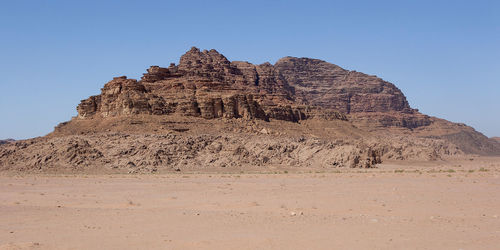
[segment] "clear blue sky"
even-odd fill
[[[179,57],[193,45],[203,49],[215,48],[231,60],[245,60],[253,63],[274,62],[284,56],[309,57],[323,59],[348,69],[376,75],[396,84],[404,92],[412,106],[427,114],[470,125],[489,136],[500,136],[500,7],[500,1],[442,1],[436,0],[392,1],[198,1],[71,1],[18,0],[0,2],[0,138],[25,138],[41,136],[52,131],[54,126],[76,115],[76,106],[80,100],[99,93],[102,86],[114,76],[126,75],[135,78],[140,77],[150,65],[168,66],[170,62],[178,62]]]

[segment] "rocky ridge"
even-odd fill
[[[402,92],[392,84],[376,77],[353,71],[345,70],[335,65],[320,60],[303,58],[283,58],[274,65],[267,63],[256,65],[245,62],[231,62],[215,50],[202,51],[194,47],[181,57],[179,65],[172,64],[167,68],[152,65],[139,81],[122,77],[116,77],[105,85],[100,95],[94,96],[82,101],[78,108],[78,117],[85,118],[96,116],[102,117],[135,114],[164,115],[176,113],[188,116],[197,116],[209,119],[219,118],[272,119],[298,121],[319,116],[335,119],[346,119],[345,115],[352,113],[371,112],[398,112],[410,115],[416,113],[409,105]]]
[[[443,141],[427,139],[411,140],[401,137],[396,144],[377,140],[326,140],[318,138],[294,137],[273,137],[262,133],[229,133],[222,135],[213,134],[187,135],[180,133],[170,133],[165,135],[116,133],[97,133],[85,135],[71,135],[59,137],[45,137],[11,143],[0,148],[0,171],[19,171],[31,173],[42,172],[48,173],[95,172],[148,173],[178,171],[199,171],[225,168],[229,171],[234,168],[258,171],[265,167],[275,167],[326,169],[339,167],[370,168],[386,159],[401,160],[413,159],[432,160],[441,159],[442,154],[455,155],[461,153],[454,146]]]
[[[156,172],[227,168],[238,169],[293,167],[318,168],[353,167],[370,168],[385,160],[441,160],[465,154],[500,154],[500,141],[488,138],[466,125],[453,123],[423,114],[411,108],[403,93],[395,85],[377,77],[343,69],[336,65],[316,59],[285,57],[273,64],[267,63],[256,65],[246,62],[230,61],[215,50],[200,50],[194,47],[181,57],[178,65],[173,63],[168,67],[151,66],[140,80],[116,77],[104,85],[100,94],[81,101],[77,108],[78,116],[57,126],[54,132],[44,137],[8,143],[0,146],[0,171],[57,172],[83,172],[93,169],[98,172]]]
[[[0,145],[10,143],[16,141],[13,139],[7,139],[3,140],[0,140]]]

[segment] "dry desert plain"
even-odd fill
[[[133,175],[21,175],[6,172],[0,176],[0,249],[500,249],[500,158],[474,157],[476,158],[444,162],[386,162],[375,169],[287,170],[282,169],[225,173],[184,173]]]

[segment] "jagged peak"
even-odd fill
[[[199,56],[207,55],[214,56],[221,56],[225,58],[225,56],[220,53],[216,50],[215,49],[211,49],[209,50],[205,49],[202,51],[198,48],[193,46],[193,47],[184,54],[181,58],[184,56],[188,56],[192,55]]]
[[[192,52],[198,52],[199,54],[200,50],[200,49],[194,46],[193,45],[187,53]]]
[[[167,68],[158,66],[151,66],[139,81],[122,77],[116,78],[105,86],[106,94],[106,98],[99,100],[94,98],[83,103],[79,109],[84,115],[98,113],[106,114],[111,113],[136,112],[165,114],[177,112],[185,114],[199,114],[197,107],[202,106],[201,102],[190,106],[182,107],[178,106],[185,102],[185,96],[211,96],[207,102],[212,104],[211,98],[217,98],[235,93],[244,94],[255,94],[258,102],[268,106],[270,110],[272,106],[293,104],[315,106],[319,108],[331,109],[347,114],[365,112],[397,112],[408,113],[411,109],[403,93],[393,85],[375,77],[345,70],[338,66],[318,59],[288,56],[280,59],[274,65],[268,62],[258,65],[251,64],[247,62],[231,62],[215,49],[201,50],[197,47],[193,47],[181,57],[178,66],[172,65]],[[123,96],[119,96],[121,88],[132,92]],[[137,106],[137,110],[131,111],[131,107]]]
[[[291,63],[298,64],[296,63],[309,64],[313,64],[311,65],[320,64],[327,65],[333,67],[344,70],[343,68],[335,64],[319,59],[310,58],[306,57],[301,57],[285,56],[287,57],[280,58],[274,65],[274,66],[278,66],[284,64]]]
[[[223,55],[214,49],[200,51],[200,49],[196,47],[192,47],[191,49],[181,56],[179,64],[181,67],[195,64],[209,64],[213,63],[230,64],[230,61]]]
[[[273,65],[269,62],[265,62],[259,65],[260,66],[272,67]]]

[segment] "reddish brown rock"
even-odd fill
[[[347,71],[337,66],[319,60],[287,57],[282,59],[275,65],[267,63],[256,65],[245,62],[231,62],[215,50],[202,51],[194,47],[181,57],[179,65],[172,64],[167,68],[152,65],[139,81],[122,77],[115,78],[104,86],[101,94],[82,101],[78,108],[79,118],[115,116],[137,114],[163,115],[176,113],[188,116],[198,116],[208,119],[221,118],[276,119],[294,122],[315,117],[330,119],[347,119],[344,114],[360,112],[385,112],[396,111],[406,113],[412,113],[404,96],[395,86],[378,78],[360,73]],[[404,127],[406,123],[389,122],[393,125]],[[410,123],[417,126],[424,125],[426,123]]]
[[[398,112],[361,112],[357,113],[351,113],[349,116],[350,120],[358,124],[358,126],[373,127],[387,128],[388,127],[402,127],[412,129],[416,128],[430,125],[432,123],[432,119],[428,116],[423,114],[418,113],[410,114]]]
[[[172,64],[168,67],[151,66],[139,81],[122,77],[115,78],[104,86],[101,94],[82,101],[77,109],[79,119],[131,116],[136,115],[177,115],[210,119],[224,118],[228,119],[235,118],[300,122],[311,119],[350,121],[353,127],[372,132],[377,131],[384,132],[393,128],[420,136],[441,139],[454,143],[464,152],[493,154],[500,151],[500,144],[487,138],[473,129],[427,116],[410,107],[403,93],[394,85],[377,77],[354,71],[346,70],[336,65],[318,59],[286,57],[281,59],[274,65],[267,63],[256,65],[246,62],[230,61],[215,50],[203,51],[193,47],[181,57],[178,65]]]
[[[334,109],[346,113],[369,112],[387,112],[396,111],[406,113],[413,113],[403,93],[394,85],[379,78],[354,71],[345,70],[338,66],[321,60],[305,58],[286,57],[279,60],[274,66],[284,77],[289,85],[294,88],[298,99],[302,102],[309,105]]]
[[[100,95],[90,97],[89,99],[83,100],[77,108],[79,115],[79,117],[84,118],[98,114],[103,117],[136,114],[152,114],[155,106],[161,100],[152,94],[146,91],[145,86],[134,79],[128,79],[124,76],[120,77],[116,77],[104,86]]]
[[[172,64],[168,67],[151,66],[140,80],[117,77],[104,85],[99,95],[89,97],[78,105],[78,117],[55,127],[54,132],[46,136],[9,143],[0,142],[0,171],[63,172],[110,172],[131,173],[173,171],[215,167],[249,167],[268,166],[303,167],[321,169],[336,167],[370,168],[384,160],[436,160],[467,154],[500,155],[500,143],[487,137],[467,126],[424,115],[411,108],[402,92],[392,84],[374,76],[343,69],[338,66],[316,59],[285,57],[274,65],[267,63],[256,65],[246,62],[231,62],[215,50],[203,51],[193,47],[180,60],[178,65]]]

